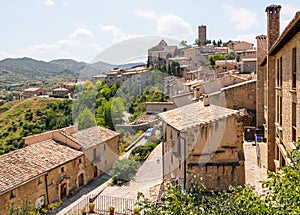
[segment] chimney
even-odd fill
[[[270,50],[273,45],[278,38],[280,34],[280,14],[281,6],[279,5],[271,5],[266,8],[265,12],[267,12],[267,28],[268,46],[268,50]]]
[[[265,35],[260,35],[256,37],[257,43],[257,62],[258,64],[263,60],[267,53],[267,36]]]
[[[209,106],[210,104],[209,96],[206,94],[204,95],[203,96],[203,102],[204,106]]]

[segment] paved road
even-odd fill
[[[255,186],[255,190],[259,193],[263,193],[262,185],[259,181],[265,180],[267,177],[267,170],[263,167],[266,165],[267,161],[267,152],[266,143],[257,143],[260,144],[262,163],[261,167],[258,166],[257,161],[256,146],[252,145],[252,142],[246,142],[244,143],[245,163],[245,176],[246,184],[251,184],[249,185]]]
[[[128,198],[132,199],[136,199],[138,192],[143,192],[146,197],[150,197],[149,188],[159,184],[162,182],[162,146],[160,143],[152,152],[148,158],[138,170],[136,175],[130,183],[126,186],[118,187],[114,186],[112,187],[110,186],[105,189],[101,195],[106,195],[111,196]]]
[[[126,152],[122,155],[121,154],[120,159],[128,158],[131,153],[131,152],[133,149],[134,148],[138,146],[144,145],[146,144],[148,140],[143,137],[143,138],[138,141],[130,150]]]

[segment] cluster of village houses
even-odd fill
[[[267,169],[275,171],[278,167],[290,164],[289,151],[294,149],[300,130],[300,104],[300,51],[300,13],[297,14],[280,35],[280,5],[272,5],[266,8],[267,20],[267,35],[256,36],[257,42],[255,49],[251,43],[237,41],[229,43],[227,47],[216,47],[204,45],[178,50],[176,46],[168,46],[164,40],[154,47],[148,50],[148,66],[153,67],[158,64],[174,61],[179,63],[183,73],[183,78],[169,78],[169,88],[170,102],[147,102],[147,114],[156,116],[161,124],[163,178],[173,180],[184,188],[188,188],[190,178],[201,179],[208,190],[225,190],[231,185],[245,185],[244,153],[243,148],[245,126],[253,126],[261,144],[267,144]],[[105,171],[109,171],[118,156],[118,133],[98,126],[78,131],[77,125],[24,138],[26,147],[0,156],[0,187],[0,213],[5,209],[5,205],[11,203],[20,203],[26,197],[37,205],[46,205],[53,201],[60,200],[72,194]],[[105,74],[93,77],[93,81],[102,80],[113,82],[130,80],[134,84],[149,72],[149,68],[140,66],[129,70],[114,69]],[[232,50],[236,53],[237,59],[217,61],[215,71],[204,68],[203,62],[207,61],[208,56],[216,53],[227,54]],[[199,26],[199,41],[206,41],[206,26]]]

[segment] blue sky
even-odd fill
[[[281,17],[281,31],[286,26],[300,8],[300,1],[291,0],[275,1],[266,1],[258,0],[254,1],[218,0],[211,1],[193,0],[180,1],[170,0],[147,0],[111,0],[107,1],[97,0],[12,0],[0,2],[1,34],[0,59],[11,57],[30,57],[42,60],[49,60],[61,58],[70,58],[88,62],[111,45],[121,41],[139,36],[155,35],[172,38],[178,40],[186,40],[192,44],[197,36],[197,26],[203,24],[207,26],[207,39],[238,40],[244,40],[255,43],[255,35],[266,34],[266,18],[265,7],[271,4],[282,4]]]

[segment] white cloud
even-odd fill
[[[55,2],[52,0],[44,0],[43,3],[45,6],[51,6],[55,5]]]
[[[1,52],[0,50],[0,60],[4,60],[3,59],[12,57],[12,56],[5,52]]]
[[[52,43],[46,43],[36,44],[29,47],[23,48],[17,50],[18,55],[31,57],[40,59],[42,60],[64,58],[70,58],[79,60],[84,60],[89,61],[92,57],[93,53],[97,53],[100,47],[96,48],[95,43],[92,32],[87,29],[82,28],[78,28],[66,37],[60,40],[55,41]],[[82,38],[86,39],[83,42]],[[81,59],[78,57],[81,54]],[[82,54],[85,53],[85,56]]]
[[[232,22],[235,23],[235,29],[238,31],[246,31],[252,29],[256,27],[259,27],[259,22],[257,18],[257,14],[253,12],[243,8],[235,8],[234,6],[228,5],[223,5],[223,8],[228,11],[227,12]]]
[[[70,37],[78,39],[86,38],[90,38],[94,36],[92,32],[90,30],[83,28],[77,28],[74,32],[70,34]]]
[[[106,26],[100,25],[101,32],[102,31],[108,33],[112,33],[114,36],[118,36],[123,34],[122,29],[114,25],[104,25]]]
[[[157,20],[157,33],[161,35],[172,36],[191,36],[193,35],[193,31],[191,26],[180,17],[179,16],[171,15],[166,15],[164,16],[160,16]]]
[[[157,15],[155,11],[137,10],[136,9],[135,13],[137,16],[150,20],[155,20],[157,24],[157,32],[159,35],[175,37],[178,36],[191,36],[193,35],[193,31],[191,25],[183,20],[181,17],[172,14],[162,15]]]

